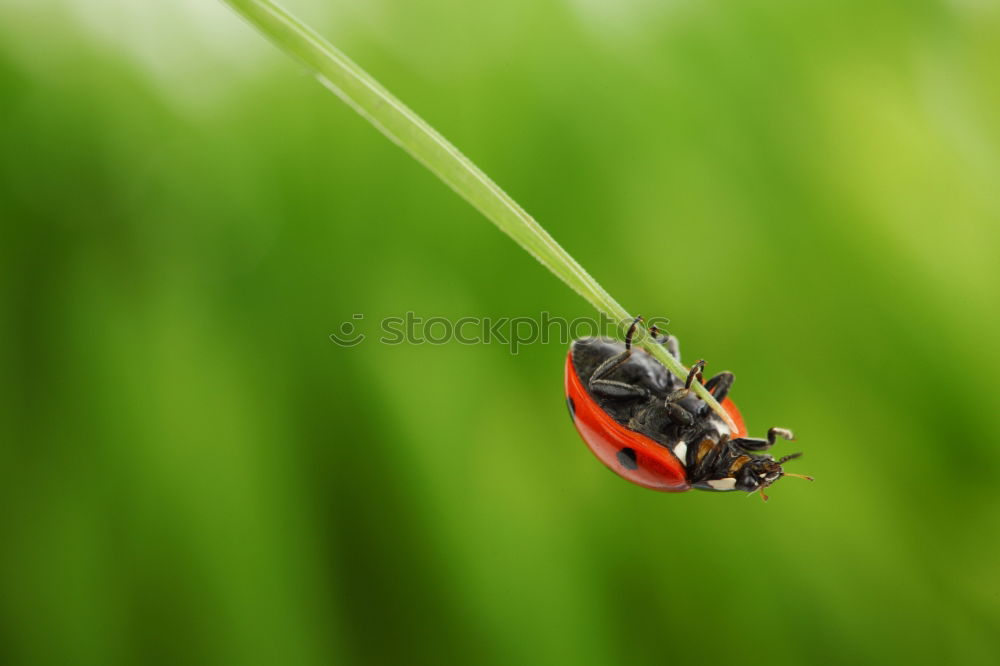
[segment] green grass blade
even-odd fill
[[[356,64],[307,26],[270,0],[223,0],[275,44],[311,69],[322,83],[390,139],[431,171],[599,311],[620,323],[632,318],[541,226],[483,172],[448,141]],[[685,378],[688,371],[647,335],[639,343],[676,375]],[[697,381],[692,388],[734,428],[729,415]]]

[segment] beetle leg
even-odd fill
[[[690,392],[690,390],[686,388],[682,388],[671,392],[666,397],[664,402],[665,406],[669,406],[678,402],[688,396]]]
[[[689,395],[690,391],[690,387],[696,377],[701,380],[702,374],[702,370],[705,364],[705,360],[699,360],[690,370],[684,388],[678,389],[670,393],[665,397],[663,405],[664,412],[671,422],[684,425],[692,425],[694,422],[694,416],[686,409],[678,403]]]
[[[625,339],[625,349],[624,351],[609,358],[599,365],[592,374],[588,382],[589,388],[595,390],[595,385],[607,382],[604,378],[628,361],[632,353],[631,347],[634,334],[638,324],[642,320],[642,316],[637,316],[633,321],[626,334]],[[624,384],[621,382],[612,382],[615,384]]]
[[[746,451],[763,451],[769,449],[773,444],[764,439],[758,438],[746,438],[744,437],[731,440],[733,444]]]
[[[694,416],[686,409],[678,403],[689,395],[690,391],[690,387],[695,378],[701,379],[702,375],[702,370],[705,364],[705,360],[701,360],[690,369],[684,388],[679,389],[670,393],[665,397],[663,405],[666,414],[672,422],[684,425],[691,425],[694,421]]]
[[[696,377],[700,382],[703,382],[703,369],[706,362],[702,359],[697,362],[690,370],[685,383],[685,388],[688,390]]]
[[[692,425],[694,422],[694,415],[677,402],[688,395],[689,389],[680,389],[668,394],[663,405],[664,412],[673,423],[685,425]]]
[[[685,428],[694,424],[695,418],[689,411],[677,404],[671,403],[664,406],[657,399],[649,401],[637,411],[630,421],[629,427],[644,432],[648,431],[658,433],[676,432],[677,427]]]
[[[794,440],[794,434],[790,430],[773,426],[769,431],[766,439],[756,438],[737,438],[731,441],[735,444],[746,451],[762,451],[771,448],[776,442],[777,436],[787,440]]]
[[[592,374],[589,381],[591,387],[596,383],[602,381],[609,375],[624,364],[631,356],[631,349],[625,351],[609,358],[599,365]]]
[[[694,416],[686,409],[675,402],[666,402],[664,406],[664,411],[672,422],[683,425],[692,425],[694,422]]]
[[[705,387],[713,396],[718,402],[722,402],[727,396],[734,382],[734,375],[730,372],[721,372],[710,379],[705,383]]]
[[[680,362],[679,340],[675,336],[667,334],[659,336],[660,330],[654,325],[649,330],[655,342],[666,346],[668,353],[676,360]]]
[[[617,398],[623,398],[638,397],[645,398],[649,396],[649,391],[643,387],[636,385],[618,381],[600,379],[596,380],[592,379],[589,383],[589,387],[592,392],[606,397]]]
[[[655,432],[661,432],[668,426],[673,424],[661,409],[656,408],[655,401],[644,405],[637,410],[629,420],[628,427],[635,430],[642,432],[650,431]]]
[[[673,403],[680,401],[689,395],[691,386],[695,378],[702,379],[702,371],[705,364],[705,360],[699,360],[690,370],[687,377],[684,388],[679,389],[672,392],[666,396],[664,405],[668,407]]]

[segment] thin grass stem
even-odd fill
[[[306,25],[270,0],[223,0],[274,44],[304,64],[326,87],[465,199],[536,259],[601,312],[618,322],[628,322],[633,318],[541,226],[479,168],[433,128],[346,56]],[[647,334],[638,342],[679,378],[686,378],[687,370]],[[692,388],[735,432],[735,425],[729,415],[697,381]]]

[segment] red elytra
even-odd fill
[[[651,489],[666,492],[682,492],[690,489],[685,468],[671,450],[663,446],[644,434],[629,429],[615,421],[606,411],[599,406],[585,389],[574,367],[571,349],[567,356],[565,375],[565,389],[576,428],[588,447],[599,460],[612,471],[633,483]],[[731,437],[738,438],[745,437],[747,433],[741,413],[733,402],[727,397],[720,403],[738,427]],[[623,450],[634,451],[634,458],[627,467],[622,465],[620,455]]]

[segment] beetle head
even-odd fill
[[[762,491],[783,476],[791,476],[812,481],[812,478],[804,475],[787,473],[782,468],[783,463],[799,457],[802,453],[794,453],[775,460],[770,455],[758,455],[741,467],[737,475],[735,489],[752,493],[759,490],[765,502],[768,496]]]

